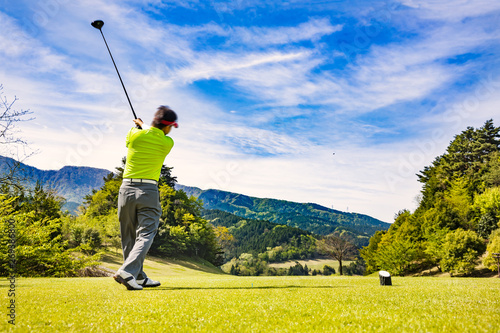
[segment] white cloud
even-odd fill
[[[340,105],[347,109],[355,109],[369,111],[394,104],[401,101],[410,101],[424,98],[440,87],[453,82],[470,71],[473,65],[466,63],[459,66],[447,63],[447,59],[477,50],[491,43],[495,43],[499,36],[496,30],[488,32],[475,25],[465,25],[447,26],[428,30],[422,37],[397,44],[391,44],[384,46],[373,46],[367,55],[359,57],[359,60],[349,66],[351,76],[344,78],[337,95],[328,101]]]
[[[202,187],[214,187],[255,196],[319,203],[326,206],[369,214],[387,221],[401,208],[413,208],[413,199],[420,189],[415,174],[442,152],[452,135],[471,123],[477,126],[498,112],[498,78],[494,75],[487,91],[461,119],[459,124],[446,122],[442,113],[475,96],[474,81],[469,88],[469,95],[455,96],[457,90],[448,88],[459,80],[472,74],[481,76],[482,61],[451,65],[446,60],[465,53],[483,52],[498,44],[498,30],[494,24],[457,18],[488,14],[499,5],[479,1],[462,3],[457,10],[447,10],[447,2],[414,2],[416,9],[407,9],[393,14],[411,13],[414,24],[408,29],[413,35],[371,47],[344,68],[330,71],[320,69],[337,61],[338,53],[321,38],[339,32],[341,28],[326,17],[309,19],[294,26],[263,27],[209,23],[181,26],[155,21],[137,7],[142,1],[124,2],[95,1],[66,2],[53,11],[49,19],[59,24],[41,24],[35,36],[25,34],[20,23],[0,13],[1,45],[11,46],[0,50],[1,76],[6,92],[20,96],[19,106],[32,109],[38,119],[22,125],[27,137],[42,153],[31,158],[32,163],[43,168],[53,169],[66,164],[77,164],[114,169],[124,155],[123,137],[131,125],[131,114],[101,37],[89,24],[92,19],[103,19],[106,23],[104,30],[136,110],[145,122],[149,122],[158,104],[166,104],[178,111],[180,127],[171,134],[176,144],[166,163],[172,166],[181,183]],[[359,123],[356,116],[403,102],[418,102],[427,98],[434,100],[436,92],[443,93],[443,105],[431,116],[414,115],[409,124],[384,125]],[[202,95],[189,85],[203,79],[219,80],[256,102],[245,110],[225,109],[216,97]],[[389,126],[422,126],[420,136],[410,141],[399,136],[392,143],[376,144],[369,140],[373,134],[394,134],[397,129]],[[161,4],[205,9],[213,5],[193,1],[171,2]],[[282,129],[269,125],[301,116],[308,118],[302,124],[288,123]],[[248,7],[251,3],[238,1],[219,13],[225,14]],[[425,140],[432,131],[449,127],[438,140]],[[203,45],[211,36],[222,37],[219,46]],[[290,1],[290,8],[302,7],[306,4]],[[421,18],[437,20],[436,24],[428,25]],[[326,4],[318,0],[312,4],[318,8]],[[258,1],[253,4],[263,7],[271,4]],[[319,106],[319,110],[306,108],[308,104]],[[367,6],[359,11],[371,15]],[[40,10],[38,3],[29,13]],[[406,16],[390,22],[402,22]],[[410,108],[397,113],[414,112]],[[298,127],[303,127],[300,133],[294,132]]]
[[[305,54],[301,52],[292,53],[270,52],[272,53],[254,54],[246,55],[242,57],[235,57],[229,54],[215,54],[211,56],[204,55],[199,57],[190,67],[179,70],[176,75],[185,82],[191,82],[202,79],[227,79],[244,78],[249,81],[247,69],[251,71],[256,67],[261,67],[267,65],[278,64],[282,62],[289,62],[297,59],[304,58]],[[268,82],[267,85],[272,85],[274,82]],[[264,81],[260,78],[259,82]]]
[[[446,21],[459,22],[465,18],[476,17],[491,14],[492,12],[500,10],[500,3],[495,1],[485,0],[401,0],[401,4],[409,7],[415,9],[415,14],[422,18],[429,19],[433,19],[441,21],[445,20]]]
[[[231,29],[235,32],[231,34],[231,40],[236,43],[242,43],[251,47],[258,46],[282,45],[306,41],[317,41],[322,37],[336,32],[342,30],[342,25],[332,25],[329,19],[325,18],[321,19],[313,19],[293,27],[268,27],[264,28],[260,27],[238,27]]]
[[[412,166],[412,176],[399,183],[396,189],[392,189],[385,176],[395,175],[400,177],[399,164],[393,158],[404,151],[404,144],[387,146],[374,150],[370,148],[348,147],[336,151],[334,156],[331,150],[320,147],[312,147],[306,152],[292,156],[264,158],[242,158],[237,156],[221,160],[207,154],[199,157],[205,160],[201,169],[191,168],[192,175],[186,174],[177,168],[176,173],[180,172],[179,181],[187,185],[194,185],[204,188],[215,188],[260,197],[267,197],[302,202],[313,202],[338,209],[364,213],[391,223],[396,212],[403,208],[414,209],[414,197],[418,194],[420,186],[416,180],[415,172],[421,169],[422,165]]]

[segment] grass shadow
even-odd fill
[[[106,252],[101,257],[101,262],[105,262],[113,264],[120,265],[123,263],[123,258],[121,254]]]
[[[223,271],[209,263],[201,259],[185,258],[187,259],[179,258],[169,258],[168,260],[153,256],[149,256],[146,258],[154,262],[163,264],[168,265],[176,264],[185,268],[202,272],[216,274],[225,274]]]
[[[231,287],[171,287],[163,286],[152,288],[146,288],[142,291],[158,291],[179,290],[240,290],[263,289],[330,289],[347,288],[351,288],[348,286],[305,286],[289,285],[284,286],[253,286]]]
[[[177,271],[186,270],[198,271],[199,272],[215,274],[225,274],[222,270],[214,266],[210,263],[200,258],[185,258],[181,257],[175,258],[161,258],[147,254],[145,262],[145,266],[153,263],[163,265],[164,269]],[[108,265],[115,265],[119,267],[123,264],[123,257],[120,250],[117,254],[106,250],[101,257],[101,264],[105,267]],[[153,268],[160,270],[162,267],[158,266]]]

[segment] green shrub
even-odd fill
[[[443,258],[441,261],[441,266],[443,271],[453,273],[463,273],[468,274],[472,272],[478,260],[479,256],[483,254],[486,249],[486,246],[483,240],[478,236],[476,232],[468,230],[458,229],[447,234],[443,246]]]
[[[328,276],[336,273],[335,269],[332,267],[328,265],[324,265],[323,268],[323,272],[321,273],[325,276]]]

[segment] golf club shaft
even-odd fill
[[[122,86],[126,96],[131,109],[135,120],[136,119],[138,118],[135,112],[129,97],[124,84],[121,77],[115,62],[113,58],[112,54],[107,43],[103,33],[101,29],[98,30],[100,31],[106,46],[113,63],[114,66],[117,73]]]

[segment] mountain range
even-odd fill
[[[389,228],[390,224],[379,220],[364,214],[344,212],[332,209],[313,203],[300,203],[268,198],[257,198],[241,194],[212,189],[204,190],[198,188],[181,185],[176,185],[176,189],[181,189],[186,192],[189,196],[193,196],[202,200],[204,208],[208,210],[219,210],[231,213],[244,218],[269,221],[274,223],[287,225],[322,235],[326,235],[338,230],[347,230],[359,235],[371,236],[378,230],[385,230]]]
[[[43,170],[18,162],[11,158],[0,156],[0,176],[11,173],[14,169],[16,179],[20,180],[21,184],[30,189],[34,188],[38,180],[46,189],[55,190],[58,195],[64,197],[66,201],[63,209],[74,212],[78,206],[82,203],[85,196],[91,193],[93,189],[99,189],[104,183],[103,178],[111,172],[109,170],[89,167],[65,166],[59,170]]]
[[[176,184],[176,189],[185,191],[188,195],[202,200],[205,211],[217,210],[229,213],[242,218],[272,222],[298,228],[321,235],[325,235],[335,231],[348,230],[359,236],[367,239],[378,230],[385,230],[389,228],[390,224],[363,214],[338,211],[313,203],[300,203],[268,198],[258,198],[236,193],[212,189],[204,190],[194,187]],[[82,203],[85,196],[92,193],[92,189],[99,189],[104,183],[104,177],[109,174],[110,170],[88,167],[66,166],[58,170],[43,170],[17,162],[11,158],[0,156],[0,175],[7,174],[16,166],[16,177],[22,180],[22,184],[32,189],[38,180],[47,188],[55,190],[57,194],[68,200],[63,208],[75,213],[77,207]]]

